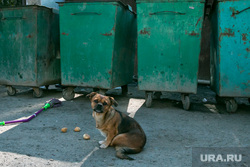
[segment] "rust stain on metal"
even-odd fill
[[[230,10],[232,13],[231,17],[234,17],[235,19],[235,14],[239,12],[238,10],[234,10],[236,9],[232,7],[230,7]]]
[[[115,23],[111,31],[113,30],[115,33],[116,29],[116,25]]]
[[[68,37],[68,33],[63,32],[62,35],[67,35]]]
[[[32,38],[32,35],[28,34],[30,35],[26,36],[28,38]]]
[[[140,34],[145,35],[150,35],[150,28],[145,28],[139,32]]]
[[[112,74],[112,70],[109,70],[108,74],[109,72],[110,76]]]
[[[112,36],[113,35],[111,31],[110,33],[101,34],[101,35],[106,36]]]
[[[242,35],[242,39],[243,41],[247,41],[247,33],[243,33]]]
[[[116,27],[115,29],[116,25],[115,23],[114,25],[110,32],[108,33],[102,34],[100,35],[107,36],[112,36],[113,34],[114,33],[111,33],[116,31]]]
[[[245,73],[245,70],[241,70],[240,73],[241,75],[244,71]]]
[[[199,36],[199,33],[197,33],[194,31],[193,31],[190,33],[189,34],[186,30],[185,33],[186,34],[192,36]]]
[[[225,28],[225,32],[221,33],[220,32],[219,38],[219,40],[220,42],[223,36],[234,37],[235,36],[235,32],[233,32],[233,30],[229,28]]]
[[[196,25],[195,25],[197,28],[198,23],[201,21],[202,17],[200,17],[197,21]]]
[[[250,47],[245,49],[247,50],[245,51],[250,52]]]
[[[194,31],[188,35],[195,36],[199,36],[199,33],[195,33]]]

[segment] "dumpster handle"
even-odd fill
[[[71,13],[71,15],[93,15],[91,14],[97,15],[101,15],[101,13],[93,12],[79,12],[77,13]]]
[[[233,12],[233,15],[239,14],[242,13],[242,12],[247,10],[250,9],[250,7],[247,8],[240,11]]]
[[[13,19],[27,19],[24,17],[3,17],[2,20]]]
[[[159,14],[172,13],[183,15],[187,14],[185,13],[178,12],[172,11],[158,11],[160,12],[149,13],[149,15],[155,15]]]

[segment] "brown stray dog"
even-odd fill
[[[86,96],[89,97],[93,111],[92,115],[96,122],[96,127],[106,139],[103,141],[99,141],[100,147],[102,148],[106,148],[109,146],[115,147],[116,151],[116,155],[118,158],[132,160],[134,159],[126,155],[126,153],[133,154],[141,152],[146,142],[146,136],[143,130],[139,124],[132,118],[114,109],[112,106],[113,105],[117,106],[118,104],[113,97],[105,96],[94,92],[91,93]]]

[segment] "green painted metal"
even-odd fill
[[[212,14],[212,20],[211,53],[211,85],[216,94],[223,97],[250,97],[250,24],[249,20],[250,12],[250,1],[247,0],[229,1],[224,0],[217,3],[215,8]]]
[[[60,83],[60,60],[56,58],[59,53],[59,18],[58,14],[53,13],[52,10],[44,7],[34,6],[27,6],[25,7],[20,7],[0,8],[0,84],[3,85],[9,85],[30,86],[35,87],[53,84]]]
[[[60,28],[61,60],[62,84],[70,86],[78,86],[91,87],[105,89],[110,89],[119,86],[126,85],[132,81],[133,71],[133,65],[135,52],[136,32],[136,19],[135,15],[118,2],[86,2],[82,3],[60,3]]]
[[[190,1],[156,1],[139,0],[137,3],[138,37],[138,86],[140,90],[155,91],[163,91],[187,93],[196,93],[197,89],[197,84],[199,56],[200,50],[201,32],[204,13],[204,0],[188,2]]]
[[[169,3],[182,2],[180,3],[185,2],[192,2],[190,3],[195,2],[200,2],[204,3],[206,1],[204,0],[136,0],[136,2],[137,4],[142,3],[162,3],[171,2]]]

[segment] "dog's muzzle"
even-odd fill
[[[96,107],[95,106],[94,111],[98,113],[102,113],[103,111],[103,105],[100,103],[98,103]]]

